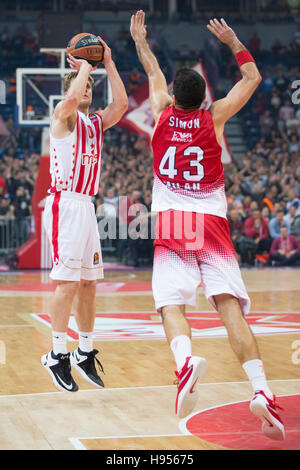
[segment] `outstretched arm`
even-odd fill
[[[103,129],[105,130],[111,127],[118,122],[119,122],[122,117],[128,108],[128,99],[124,85],[120,76],[117,70],[114,62],[111,56],[111,50],[103,40],[99,36],[98,39],[102,44],[104,48],[104,52],[103,63],[105,67],[107,74],[108,79],[112,90],[113,102],[109,104],[106,108],[100,112],[103,122]]]
[[[206,26],[218,39],[229,47],[236,58],[241,60],[240,70],[243,78],[230,90],[226,97],[213,103],[210,109],[216,127],[221,129],[225,122],[238,112],[248,101],[258,86],[261,80],[261,76],[252,57],[248,52],[246,48],[238,39],[235,33],[227,24],[223,18],[220,23],[217,19],[210,20],[210,24]],[[249,57],[251,61],[247,61]]]
[[[172,100],[168,93],[167,83],[165,77],[160,68],[156,58],[152,52],[146,39],[145,13],[140,9],[135,15],[132,15],[130,29],[131,35],[135,43],[137,52],[140,62],[141,62],[148,77],[149,85],[149,95],[152,112],[156,123],[162,111],[168,106],[172,104]]]

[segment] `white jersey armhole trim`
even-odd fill
[[[72,137],[76,131],[77,127],[77,118],[75,123],[74,130],[66,137],[62,138],[58,138],[54,137],[51,131],[51,125],[53,118],[53,116],[50,121],[49,130],[49,135],[53,140],[58,142],[62,142],[66,141]],[[78,115],[78,110],[77,113]]]

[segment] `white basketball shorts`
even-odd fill
[[[195,229],[196,220],[201,222],[197,225],[197,242],[194,249],[186,249],[191,247],[191,239],[184,236],[174,238],[173,228],[166,239],[162,237],[162,231],[169,232],[165,228],[169,222],[166,217],[170,215],[177,217],[177,221],[174,219],[171,223],[177,233],[180,226],[180,213],[176,211],[168,211],[158,214],[156,225],[156,234],[152,282],[152,286],[156,309],[160,311],[162,307],[169,305],[196,305],[196,298],[197,288],[201,285],[208,300],[216,310],[214,296],[221,294],[230,294],[238,299],[244,316],[250,309],[250,300],[243,281],[230,235],[227,219],[207,214],[194,214],[193,224]],[[194,230],[188,230],[183,233],[190,233]]]
[[[101,250],[97,222],[94,207],[89,196],[67,191],[62,191],[49,196],[46,201],[44,216],[44,226],[52,247],[52,251],[53,267],[50,276],[53,280],[78,281],[82,279],[87,280],[97,280],[103,278],[103,267]]]

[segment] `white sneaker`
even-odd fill
[[[201,379],[205,375],[207,368],[207,363],[204,358],[193,356],[195,357],[187,357],[185,364],[179,372],[175,371],[177,378],[176,382],[178,389],[175,406],[175,412],[176,416],[182,418],[186,416],[192,412],[196,404],[198,397],[198,393],[196,386],[197,381]]]
[[[250,410],[254,415],[262,420],[262,430],[265,435],[269,438],[275,440],[283,440],[285,437],[285,432],[283,423],[281,419],[276,410],[277,409],[282,409],[275,402],[276,398],[274,394],[272,400],[267,397],[263,391],[256,391],[253,398],[250,403]]]

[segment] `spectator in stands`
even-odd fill
[[[118,199],[119,199],[115,192],[115,187],[111,187],[107,190],[106,195],[103,199],[103,204],[102,208],[103,210],[102,215],[106,217],[117,217],[118,215]]]
[[[258,32],[254,32],[248,43],[248,48],[253,55],[256,56],[258,55],[260,51],[260,47],[261,41],[257,33]]]
[[[291,104],[291,101],[289,100],[285,100],[285,102],[283,106],[279,109],[279,118],[285,122],[293,117],[294,117],[294,110]]]
[[[259,120],[260,128],[260,132],[262,137],[265,137],[269,135],[274,124],[274,121],[271,115],[271,111],[268,109],[266,109],[262,115],[261,115]]]
[[[297,202],[294,202],[289,208],[289,212],[284,217],[284,219],[288,225],[289,225],[290,229],[289,233],[297,238],[298,241],[300,241],[300,214],[298,215],[296,214],[297,208]]]
[[[239,244],[239,241],[243,235],[244,226],[242,218],[240,214],[239,213],[238,209],[234,208],[229,212],[228,216],[228,220],[231,236],[232,241],[235,249],[238,255],[242,256],[241,257],[240,261],[245,264],[246,259],[246,255],[243,250],[241,251]]]
[[[1,176],[0,177],[0,196],[5,196],[7,191],[6,190],[6,183],[5,179]]]
[[[117,255],[120,262],[123,257],[124,252],[128,246],[128,228],[131,222],[138,216],[140,207],[142,203],[141,199],[141,195],[139,190],[134,189],[129,196],[124,197],[120,202],[119,209],[119,233],[123,237],[118,240]]]
[[[278,67],[277,71],[277,75],[275,76],[274,83],[274,87],[276,87],[275,89],[279,91],[277,92],[284,93],[286,90],[289,82],[285,74],[284,70],[282,67]]]
[[[280,236],[280,231],[282,226],[286,226],[289,231],[289,226],[287,221],[284,217],[284,210],[280,209],[276,211],[275,217],[272,218],[269,222],[269,231],[271,238],[275,239],[276,238]]]
[[[289,151],[290,153],[297,152],[300,150],[300,144],[298,135],[295,133],[293,134],[291,134],[289,140]]]
[[[0,196],[0,218],[5,217],[13,217],[14,215],[14,207],[9,198],[7,198]]]
[[[251,197],[250,195],[246,195],[243,199],[242,204],[243,204],[243,208],[245,215],[245,217],[248,217],[250,214],[251,210],[250,205],[251,207]]]
[[[279,266],[291,266],[300,261],[300,247],[298,242],[295,236],[289,235],[287,227],[283,226],[280,231],[280,237],[275,238],[272,243],[270,251],[270,255],[272,260],[272,265]]]
[[[28,189],[26,189],[21,184],[16,191],[16,195],[13,201],[14,206],[15,210],[16,226],[16,235],[17,241],[19,246],[23,241],[28,239],[30,230],[30,222],[29,217],[31,213],[31,197]]]
[[[265,196],[262,200],[261,203],[261,205],[263,209],[267,207],[269,211],[269,216],[271,212],[272,214],[274,210],[274,200],[275,202],[274,190],[272,191],[271,189],[266,191]]]
[[[288,198],[286,206],[287,210],[289,210],[290,206],[294,204],[296,208],[296,215],[300,215],[300,199],[297,197],[296,192],[294,188],[289,188],[288,191]]]
[[[254,209],[252,212],[252,216],[248,218],[245,222],[245,235],[254,241],[256,245],[256,253],[261,253],[268,252],[270,248],[271,241],[269,236],[269,232],[268,225],[267,221],[261,217],[261,213],[259,209]]]
[[[274,78],[271,74],[270,70],[268,69],[267,68],[263,74],[263,76],[261,86],[261,90],[262,88],[263,92],[270,94],[274,85]]]
[[[268,206],[266,205],[262,208],[261,213],[262,218],[266,220],[269,225],[270,215],[270,210]]]
[[[259,206],[263,198],[263,193],[261,188],[258,182],[254,184],[253,183],[253,187],[251,193],[252,200],[257,202],[258,206]]]

